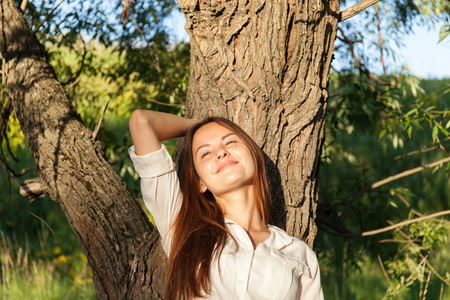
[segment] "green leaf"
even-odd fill
[[[384,129],[380,132],[379,136],[380,140],[387,132],[387,131],[388,130]]]
[[[438,126],[435,125],[433,128],[432,132],[432,136],[433,142],[436,142],[436,140],[439,130]]]
[[[448,129],[450,126],[450,120],[449,120],[446,125],[445,128],[446,129]]]
[[[445,24],[441,27],[439,35],[439,42],[440,42],[446,38],[450,33],[450,24]]]

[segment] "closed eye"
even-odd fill
[[[228,144],[236,143],[236,141],[232,140],[228,141],[227,141],[225,145],[230,145]]]
[[[201,156],[201,158],[203,158],[210,154],[210,152],[204,152]]]

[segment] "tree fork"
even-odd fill
[[[83,125],[49,63],[45,51],[29,28],[21,13],[12,0],[3,0],[0,9],[0,49],[2,56],[6,61],[6,86],[15,112],[36,163],[37,170],[40,176],[41,191],[46,193],[61,206],[87,257],[92,270],[94,286],[99,299],[123,299],[133,294],[133,299],[154,299],[153,295],[162,295],[164,286],[163,253],[156,233],[138,203],[116,173],[105,159],[93,140],[91,131]],[[132,272],[132,265],[141,266],[133,269],[135,273],[141,269],[154,270],[151,284],[143,281],[144,277]],[[151,259],[144,253],[151,253]]]

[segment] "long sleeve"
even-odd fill
[[[168,254],[170,250],[171,236],[170,227],[175,219],[181,205],[182,195],[179,180],[175,170],[173,161],[165,146],[161,145],[161,149],[144,155],[139,156],[135,154],[134,146],[129,148],[129,154],[133,162],[135,168],[141,179],[141,189],[144,203],[154,218],[156,226],[162,237],[164,251]]]
[[[308,264],[310,273],[309,276],[304,274],[299,277],[299,288],[298,299],[302,300],[306,299],[310,300],[323,300],[324,298],[322,289],[321,284],[319,266],[316,255],[313,251],[309,249],[306,254],[306,260]]]

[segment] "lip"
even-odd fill
[[[216,174],[232,166],[237,164],[239,162],[231,160],[228,160],[224,162],[219,165],[215,172],[215,174]]]

